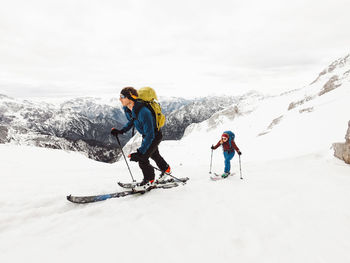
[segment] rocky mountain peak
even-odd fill
[[[319,81],[324,75],[334,73],[337,75],[336,72],[338,70],[342,70],[343,72],[343,76],[346,77],[350,74],[350,54],[336,60],[333,62],[319,74],[317,78],[309,85],[311,85]],[[345,71],[344,69],[345,66]]]

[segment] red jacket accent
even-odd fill
[[[229,140],[228,140],[225,142],[224,143],[221,139],[214,147],[214,149],[216,149],[221,145],[223,146],[223,150],[226,151],[231,151],[236,150],[237,153],[239,150],[239,149],[235,143],[234,140],[231,141],[232,147],[231,146],[229,143]]]

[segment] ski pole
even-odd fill
[[[212,148],[211,150],[211,155],[210,168],[209,174],[211,174],[212,164],[213,150]]]
[[[121,151],[123,156],[128,168],[130,174],[133,181],[134,182],[136,182],[134,179],[128,163],[122,148],[118,135],[116,135],[117,140]]]
[[[185,184],[187,183],[180,180],[180,179],[174,176],[169,173],[164,172],[166,174],[171,177],[180,182],[184,184]],[[159,171],[163,172],[163,171],[162,171],[158,168],[153,166],[150,164],[151,167]]]
[[[240,179],[244,180],[243,179],[241,169],[241,158],[239,154],[239,158],[240,172]]]

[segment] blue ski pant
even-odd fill
[[[235,155],[235,151],[230,152],[226,151],[224,151],[225,167],[224,171],[225,173],[229,173],[230,171],[231,166],[230,162],[234,156]]]

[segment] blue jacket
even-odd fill
[[[141,154],[145,154],[149,148],[155,137],[155,129],[156,125],[155,120],[151,111],[145,106],[141,103],[135,100],[135,104],[131,112],[128,107],[123,107],[124,112],[128,121],[128,123],[122,128],[122,132],[124,133],[130,130],[134,125],[136,129],[143,137],[142,143],[138,150]]]

